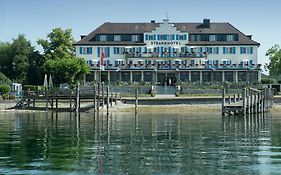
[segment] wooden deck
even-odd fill
[[[232,96],[227,96],[226,91],[227,90],[223,89],[222,96],[222,114],[225,115],[233,115],[231,114],[238,115],[243,115],[259,113],[268,112],[272,108],[273,102],[273,94],[270,88],[264,88],[261,90],[259,90],[251,88],[244,88],[241,93],[242,94],[236,94],[231,97]]]

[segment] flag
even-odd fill
[[[104,65],[105,53],[103,48],[102,50],[100,60],[100,70],[103,71],[106,69],[104,67],[105,63]]]

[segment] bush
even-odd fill
[[[176,92],[175,95],[177,97],[181,96],[180,95],[180,92]]]
[[[16,96],[15,98],[15,95],[9,95],[9,100],[15,100]]]
[[[10,92],[11,90],[10,86],[8,85],[2,84],[4,85],[0,85],[0,92],[4,94],[6,94]]]
[[[156,95],[156,91],[151,91],[151,97],[155,97]]]
[[[23,87],[23,91],[24,90],[28,91],[26,90],[35,91],[44,90],[47,88],[43,86],[31,85],[24,85]]]
[[[270,78],[262,78],[261,81],[262,84],[272,84],[276,83],[276,79]]]
[[[4,100],[8,100],[9,98],[9,94],[2,94],[2,99]]]

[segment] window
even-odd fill
[[[92,54],[92,47],[80,47],[80,54]]]
[[[241,47],[240,50],[240,54],[253,54],[253,47]]]
[[[209,41],[216,41],[216,35],[209,35]]]
[[[211,47],[207,47],[207,52],[208,54],[212,54],[213,52],[213,48]]]
[[[131,41],[139,41],[139,36],[137,35],[132,35],[131,37]]]
[[[234,47],[223,47],[223,54],[235,54],[236,52],[236,48]]]
[[[100,41],[107,41],[107,36],[105,35],[100,35]]]
[[[119,35],[114,35],[114,41],[121,41],[121,36]]]
[[[186,40],[187,39],[186,35],[179,35],[179,40]]]
[[[234,41],[235,38],[234,35],[227,35],[227,41]]]
[[[195,35],[191,35],[191,41],[195,41],[196,40],[196,36]]]

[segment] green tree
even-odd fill
[[[44,62],[43,56],[37,51],[34,51],[30,56],[28,61],[29,63],[29,67],[27,71],[27,75],[26,79],[25,84],[38,85],[42,85],[43,83],[44,77],[44,73],[42,69]]]
[[[70,84],[74,84],[82,74],[85,74],[89,72],[89,68],[84,60],[85,59],[75,57],[74,49],[73,46],[74,40],[72,36],[72,31],[69,29],[64,30],[60,28],[54,28],[52,32],[47,35],[48,39],[45,40],[43,39],[38,40],[38,44],[42,46],[44,51],[44,55],[45,63],[43,64],[43,68],[46,73],[51,74],[54,78],[54,83],[58,84],[59,83],[64,83],[66,82]]]
[[[0,73],[0,82],[8,83],[12,81],[1,72]]]
[[[0,60],[1,72],[3,73],[12,80],[17,81],[22,83],[26,78],[27,71],[29,66],[29,64],[28,60],[31,54],[33,53],[34,49],[31,45],[30,41],[27,40],[24,35],[20,34],[15,40],[14,38],[12,44],[6,43],[1,43],[0,46]]]
[[[266,55],[269,59],[270,62],[267,64],[265,66],[266,69],[269,70],[270,75],[275,76],[280,75],[281,73],[281,50],[279,45],[274,45],[273,47],[269,49],[266,53]]]
[[[7,43],[1,42],[0,43],[0,72],[6,77],[7,75],[6,74],[10,71],[9,68],[10,70],[9,64],[10,52],[11,48],[11,44],[6,42]]]

